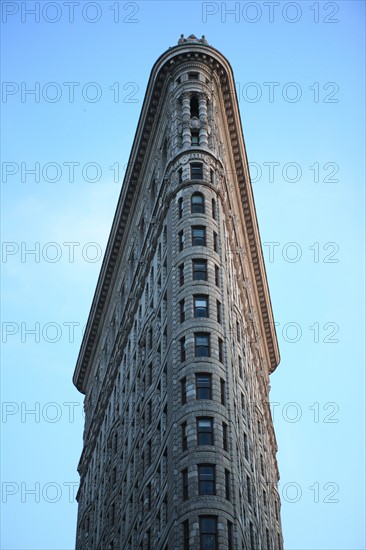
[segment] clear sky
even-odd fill
[[[271,379],[271,402],[278,443],[283,530],[286,550],[365,550],[364,523],[364,400],[364,120],[364,39],[365,5],[363,1],[312,2],[200,2],[112,1],[80,2],[2,2],[2,260],[2,549],[7,550],[71,550],[74,546],[77,507],[73,493],[79,479],[76,469],[82,446],[82,397],[72,385],[73,371],[135,131],[151,67],[162,52],[176,44],[181,33],[207,36],[207,41],[226,55],[234,70],[273,307],[282,361]]]

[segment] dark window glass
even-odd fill
[[[180,264],[179,267],[179,279],[180,285],[181,287],[184,283],[184,264]]]
[[[243,362],[241,357],[239,355],[239,375],[242,380],[243,378]]]
[[[232,524],[229,520],[227,523],[228,533],[228,550],[233,550],[234,546],[233,527],[233,522]]]
[[[195,333],[194,338],[195,336],[195,357],[210,357],[210,334],[206,333]]]
[[[193,226],[192,229],[192,246],[206,246],[206,227],[204,226]]]
[[[182,169],[181,167],[178,171],[178,182],[181,183],[182,183]],[[181,210],[183,210],[183,199],[180,199],[181,203]]]
[[[205,373],[196,374],[196,399],[205,399],[209,400],[212,399],[212,375]]]
[[[197,445],[213,445],[213,419],[209,417],[210,418],[197,418]]]
[[[190,102],[190,104],[191,118],[196,117],[198,118],[199,116],[199,106],[198,97],[196,96],[192,96]],[[198,74],[196,73],[193,74],[197,74],[197,79],[195,80],[198,80]]]
[[[222,379],[220,379],[220,383],[221,397],[221,404],[224,405],[225,405],[225,381]]]
[[[191,80],[199,80],[199,73],[195,72],[189,72],[188,75],[188,79]]]
[[[179,250],[180,251],[182,251],[184,247],[184,233],[182,229],[178,234]]]
[[[200,550],[218,550],[217,531],[217,518],[213,516],[202,516],[199,518],[200,536]]]
[[[226,423],[224,422],[222,423],[223,437],[223,449],[226,451],[228,451],[228,427]]]
[[[218,252],[218,236],[216,232],[213,232],[213,236],[214,250],[216,252]]]
[[[247,493],[248,503],[251,504],[252,504],[251,484],[251,482],[249,476],[246,476],[247,486]]]
[[[219,360],[222,364],[223,362],[223,340],[220,338],[218,338],[219,354]]]
[[[221,324],[221,304],[217,299],[217,322]]]
[[[185,301],[183,298],[179,303],[179,307],[180,321],[181,323],[185,321]]]
[[[187,520],[183,522],[183,549],[186,550],[190,550],[189,539],[189,520]]]
[[[182,449],[183,451],[187,450],[188,446],[187,437],[187,422],[183,422],[181,426],[182,434]]]
[[[227,500],[230,500],[230,471],[226,469],[225,470],[225,496]]]
[[[204,196],[200,193],[194,193],[191,198],[191,213],[204,213],[205,211],[205,207]],[[193,177],[192,175],[192,179],[194,179]]]
[[[244,433],[244,455],[247,460],[249,460],[249,454],[248,441],[248,437],[246,433]]]
[[[207,260],[198,259],[196,260],[192,260],[193,276],[193,280],[202,280],[207,281]]]
[[[216,203],[215,199],[212,199],[212,218],[215,219],[216,219]],[[213,172],[210,173],[213,174]]]
[[[183,500],[187,500],[189,497],[188,477],[188,470],[187,468],[182,471],[182,480],[183,496]]]
[[[184,362],[186,359],[186,344],[185,337],[184,337],[180,339],[180,354],[181,362]]]
[[[196,295],[193,297],[194,301],[194,317],[197,318],[202,317],[206,318],[209,316],[208,301],[208,296],[206,295]]]
[[[214,172],[211,168],[210,173],[210,181],[213,185],[214,181]],[[213,200],[214,202],[214,199]],[[213,217],[214,219],[214,216]]]
[[[178,213],[179,219],[181,219],[183,215],[183,200],[181,197],[178,202]]]
[[[215,488],[215,465],[207,464],[199,464],[198,467],[199,492],[199,495],[216,495]]]
[[[215,265],[215,282],[216,286],[220,287],[219,286],[219,267]]]

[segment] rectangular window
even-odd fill
[[[189,497],[188,477],[188,470],[187,468],[183,470],[182,471],[182,481],[183,495],[183,499],[184,501],[188,499]]]
[[[229,521],[227,522],[228,536],[228,550],[232,550],[234,549],[234,545],[233,528],[233,523]]]
[[[220,379],[220,383],[221,397],[221,404],[225,406],[226,401],[225,396],[225,381],[224,379]]]
[[[184,283],[184,264],[180,264],[179,267],[179,281],[181,287]]]
[[[222,423],[223,439],[223,449],[226,451],[228,451],[228,425],[224,422]]]
[[[215,282],[216,286],[220,287],[219,282],[219,268],[216,264],[215,267]]]
[[[216,203],[215,199],[212,199],[212,217],[215,221],[216,217]],[[213,175],[213,170],[211,173],[212,177]],[[213,184],[213,181],[212,182]]]
[[[194,180],[203,180],[203,164],[201,163],[192,163],[191,166],[191,179]]]
[[[188,79],[191,80],[199,80],[199,73],[195,72],[189,72],[188,75]]]
[[[215,486],[215,465],[209,464],[198,464],[199,495],[216,495]]]
[[[240,355],[239,357],[239,375],[242,380],[244,379],[243,372],[243,361]]]
[[[190,550],[189,537],[189,520],[185,520],[183,523],[183,550]]]
[[[197,260],[192,260],[193,278],[193,280],[200,280],[207,281],[207,260],[199,259],[195,259]]]
[[[217,518],[214,516],[199,516],[200,541],[200,550],[218,550],[217,529]]]
[[[220,338],[218,338],[219,357],[219,360],[222,364],[224,361],[223,344],[223,340]]]
[[[204,226],[192,226],[192,246],[206,246],[206,227]]]
[[[260,455],[260,467],[262,476],[264,477],[265,474],[264,463],[263,455],[261,453]]]
[[[182,449],[183,451],[187,450],[188,446],[187,437],[187,422],[183,422],[181,426],[182,434]]]
[[[181,167],[178,171],[178,182],[181,183],[182,183],[182,169]],[[180,199],[180,212],[183,213],[183,199]],[[179,217],[181,218],[182,216],[180,215]]]
[[[182,251],[184,248],[184,233],[182,229],[178,234],[179,247],[179,251]]]
[[[217,322],[221,324],[221,305],[220,301],[217,300],[216,304],[217,308]]]
[[[214,251],[217,252],[218,252],[218,236],[216,232],[213,232],[213,237]]]
[[[196,333],[194,334],[195,344],[195,357],[210,357],[210,334],[208,333]]]
[[[203,417],[197,419],[197,445],[214,445],[213,430],[213,418],[209,417]]]
[[[186,342],[185,337],[182,337],[180,340],[180,358],[181,362],[184,362],[186,359]]]
[[[247,488],[247,493],[248,503],[251,504],[252,504],[251,484],[251,482],[249,476],[246,476]]]
[[[238,342],[240,342],[240,326],[238,322],[236,322],[236,326],[237,338]]]
[[[181,401],[183,405],[186,404],[187,400],[186,387],[186,377],[184,377],[181,381]]]
[[[201,193],[195,192],[191,197],[191,213],[194,214],[204,214],[205,212],[205,202],[204,195]]]
[[[248,437],[246,433],[244,433],[244,455],[247,460],[249,460],[249,454],[248,441]]]
[[[182,324],[185,320],[185,301],[183,298],[179,303],[179,309],[180,321]]]
[[[196,399],[204,399],[208,400],[212,399],[212,375],[205,373],[196,374]]]
[[[205,318],[209,317],[209,300],[207,295],[195,295],[193,296],[194,308],[194,317],[197,318],[201,318],[199,317]]]
[[[230,471],[226,469],[225,470],[225,498],[228,500],[230,500]]]
[[[199,131],[195,130],[197,131],[192,130],[191,135],[191,144],[192,146],[199,145],[200,141],[199,140]]]
[[[263,506],[266,511],[267,509],[267,496],[265,490],[263,490]]]

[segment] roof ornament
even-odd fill
[[[193,34],[189,35],[186,39],[182,33],[178,41],[178,45],[190,43],[201,43],[207,45],[208,45],[205,35],[202,35],[202,37],[203,38],[199,39]]]

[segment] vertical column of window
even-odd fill
[[[182,143],[183,149],[190,147],[191,143],[190,118],[191,120],[190,98],[188,93],[183,94],[182,101],[182,118],[183,124],[182,139]]]
[[[208,132],[207,125],[208,127],[207,108],[207,99],[205,94],[199,94],[199,113],[200,125],[199,138],[201,147],[208,147]]]

